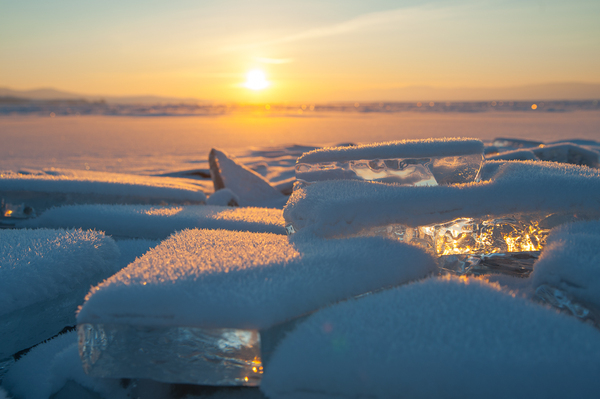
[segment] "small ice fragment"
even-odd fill
[[[494,147],[503,148],[509,147],[514,149],[519,148],[524,148],[537,147],[543,143],[543,142],[527,140],[508,138],[496,138],[492,144]]]
[[[409,140],[349,147],[334,147],[315,150],[303,155],[298,159],[296,167],[296,179],[303,184],[309,184],[316,181],[331,180],[363,180],[414,186],[431,186],[441,184],[465,183],[475,181],[483,161],[483,145],[480,141],[471,139],[431,139],[429,140]]]
[[[227,188],[224,188],[214,192],[207,200],[207,205],[227,206],[234,207],[238,207],[240,201],[238,197],[234,192]]]
[[[243,165],[236,162],[234,158],[222,151],[216,149],[212,149],[209,154],[209,164],[215,190],[216,191],[226,188],[234,192],[239,198],[242,205],[264,201],[271,201],[285,198],[285,196],[277,190],[259,174]]]

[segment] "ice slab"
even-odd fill
[[[596,398],[600,385],[597,375],[600,371],[600,337],[595,329],[524,299],[501,291],[497,285],[463,277],[457,278],[430,279],[333,305],[311,315],[286,336],[276,349],[270,362],[265,367],[260,389],[270,398],[355,398],[359,397],[384,398],[402,396],[425,398],[498,398],[569,397]]]
[[[547,245],[535,266],[535,270],[532,276],[533,284],[536,289],[545,285],[563,292],[563,297],[571,297],[573,302],[577,302],[582,306],[596,312],[600,311],[600,222],[592,222],[568,224],[553,230],[547,240]]]
[[[0,171],[0,190],[2,197],[6,202],[15,203],[23,203],[27,206],[34,208],[38,214],[53,206],[76,204],[183,204],[188,203],[197,204],[206,202],[206,197],[199,185],[195,184],[193,180],[188,179],[121,174],[115,173],[72,170],[51,170],[23,173],[17,173],[9,171]]]
[[[570,214],[582,218],[597,218],[599,214],[600,180],[600,171],[580,166],[540,162],[496,162],[486,166],[488,180],[478,183],[450,186],[416,187],[404,187],[364,181],[339,181],[317,182],[294,192],[284,210],[285,225],[291,225],[296,232],[305,229],[320,237],[343,237],[355,235],[370,229],[396,225],[415,227],[452,222],[457,219],[502,218],[507,215],[536,213],[548,215],[555,214]]]
[[[472,275],[477,276],[482,275],[497,274],[508,275],[518,277],[528,277],[533,270],[534,264],[539,256],[539,251],[534,251],[530,252],[497,253],[483,254],[468,254],[440,256],[438,261],[441,274],[464,275]]]
[[[63,327],[75,324],[75,311],[91,285],[95,284],[116,272],[119,251],[113,240],[99,232],[76,230],[0,230],[0,359],[33,345],[58,333]]]
[[[249,233],[219,230],[187,230],[174,235],[118,273],[93,289],[88,296],[78,315],[78,325],[88,325],[92,332],[99,331],[101,325],[118,325],[140,331],[144,329],[186,329],[195,328],[202,332],[217,329],[257,331],[313,311],[328,304],[378,289],[397,285],[426,276],[436,270],[433,258],[417,247],[377,237],[369,237],[339,240],[323,240],[299,234],[291,240],[284,236],[265,233]],[[129,371],[103,364],[104,345],[82,345],[82,359],[86,362],[92,358],[86,366],[91,374],[112,370],[114,377],[119,377],[119,373]],[[130,356],[136,356],[139,339],[128,340],[128,350],[121,351],[120,364],[128,364]],[[177,370],[189,361],[188,355],[170,357],[173,364],[152,364],[147,367],[172,367]],[[211,384],[223,384],[222,377]],[[195,379],[188,383],[201,383]],[[145,368],[139,372],[150,373]],[[238,379],[229,383],[239,383]]]
[[[248,205],[271,206],[274,204],[278,206],[283,206],[287,198],[260,175],[254,171],[237,162],[235,158],[222,151],[216,149],[212,149],[209,155],[209,161],[210,169],[213,180],[215,191],[226,188],[230,190],[239,197],[240,205]]]
[[[298,160],[296,167],[297,188],[316,181],[333,180],[364,180],[415,186],[429,186],[441,184],[467,183],[475,181],[483,161],[483,145],[479,140],[469,139],[431,139],[427,140],[410,140],[355,146],[333,147],[315,150],[301,156]]]
[[[60,228],[75,227],[85,229],[93,229],[103,231],[109,235],[120,238],[140,238],[158,240],[166,238],[174,232],[191,228],[222,229],[257,232],[268,232],[285,235],[284,222],[281,210],[270,208],[255,208],[251,207],[235,208],[224,206],[196,205],[182,206],[120,205],[72,205],[49,209],[39,217],[18,223],[17,227],[40,228]]]

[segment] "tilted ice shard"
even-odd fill
[[[543,284],[538,287],[535,292],[536,299],[541,302],[546,303],[560,310],[565,311],[581,320],[588,322],[600,328],[600,312],[592,308],[581,303],[571,295],[565,291],[549,285]]]
[[[479,140],[465,139],[439,139],[437,140],[408,140],[359,146],[326,148],[312,151],[299,158],[296,167],[297,186],[302,186],[316,181],[331,180],[363,180],[414,186],[434,186],[440,184],[466,183],[475,181],[483,162],[483,145]]]

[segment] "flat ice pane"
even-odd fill
[[[297,163],[296,168],[296,177],[302,186],[316,181],[333,180],[363,180],[412,186],[434,186],[440,184],[452,184],[472,182],[476,180],[483,161],[483,154],[470,154],[470,155],[415,158],[369,159],[336,161],[315,163]]]
[[[91,376],[109,378],[142,378],[171,383],[183,383],[207,385],[257,386],[262,376],[262,365],[260,359],[260,344],[258,331],[237,329],[210,329],[190,327],[151,327],[110,324],[80,324],[78,328],[80,354],[85,372]]]

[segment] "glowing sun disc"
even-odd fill
[[[246,82],[244,83],[244,87],[254,90],[260,90],[264,89],[271,84],[266,80],[266,76],[263,71],[259,70],[252,70],[247,73],[246,78]]]

